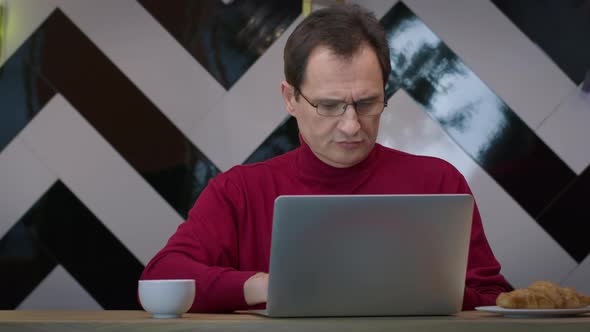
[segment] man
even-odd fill
[[[172,278],[195,279],[197,290],[192,312],[230,312],[235,310],[259,308],[266,302],[267,294],[273,203],[278,195],[317,194],[406,194],[471,193],[463,176],[451,165],[439,159],[412,155],[384,147],[376,143],[380,117],[385,105],[384,85],[391,71],[388,46],[384,31],[374,16],[357,6],[342,5],[314,12],[299,25],[288,39],[284,52],[286,80],[281,83],[281,90],[287,110],[297,121],[300,133],[301,147],[283,155],[261,163],[237,166],[211,180],[190,212],[188,220],[181,225],[166,245],[146,267],[141,279],[161,279]],[[498,293],[511,289],[499,272],[500,266],[494,257],[484,234],[477,206],[474,211],[463,309],[471,309],[475,306],[494,304]]]

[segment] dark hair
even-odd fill
[[[391,70],[389,47],[387,41],[385,31],[373,14],[365,9],[357,5],[343,4],[321,9],[313,12],[300,23],[289,37],[284,49],[284,69],[286,81],[298,91],[305,78],[305,72],[309,56],[314,49],[319,46],[326,46],[337,55],[349,60],[353,56],[365,45],[370,46],[376,54],[381,67],[384,87],[388,80]]]

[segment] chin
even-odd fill
[[[347,157],[342,156],[339,158],[334,158],[333,160],[340,165],[341,168],[351,167],[361,162],[366,158],[367,154],[363,153],[362,156],[357,155],[353,156],[345,156]]]

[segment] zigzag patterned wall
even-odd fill
[[[239,0],[227,5],[220,1],[90,0],[7,0],[5,30],[8,37],[0,69],[0,309],[31,308],[137,309],[135,285],[143,266],[165,244],[210,178],[234,165],[265,160],[298,146],[296,123],[285,113],[279,87],[282,76],[282,49],[290,31],[300,19],[300,1],[281,3],[263,0]],[[389,106],[382,117],[379,139],[382,144],[413,153],[437,156],[450,161],[466,176],[477,199],[489,241],[509,282],[518,287],[539,279],[555,280],[590,294],[590,243],[585,240],[590,213],[585,207],[590,191],[590,151],[584,147],[590,140],[590,97],[579,88],[590,65],[590,46],[580,47],[585,35],[576,31],[590,31],[588,2],[564,2],[549,11],[531,0],[519,2],[526,11],[505,0],[438,1],[420,0],[389,1],[375,0],[361,2],[381,18],[392,48],[392,72],[387,89]],[[552,24],[569,35],[558,45],[551,34],[540,33],[535,22],[553,18]],[[562,10],[571,23],[556,20],[552,13]],[[565,54],[562,50],[577,49],[576,55]]]

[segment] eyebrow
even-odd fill
[[[333,103],[346,102],[345,100],[336,98],[331,98],[328,97],[324,98],[318,98],[315,103]],[[354,101],[355,103],[370,102],[378,100],[380,96],[376,95],[365,97],[364,98],[357,100]]]
[[[369,96],[355,101],[356,103],[363,102],[368,102],[377,101],[380,96],[376,95],[372,96]]]

